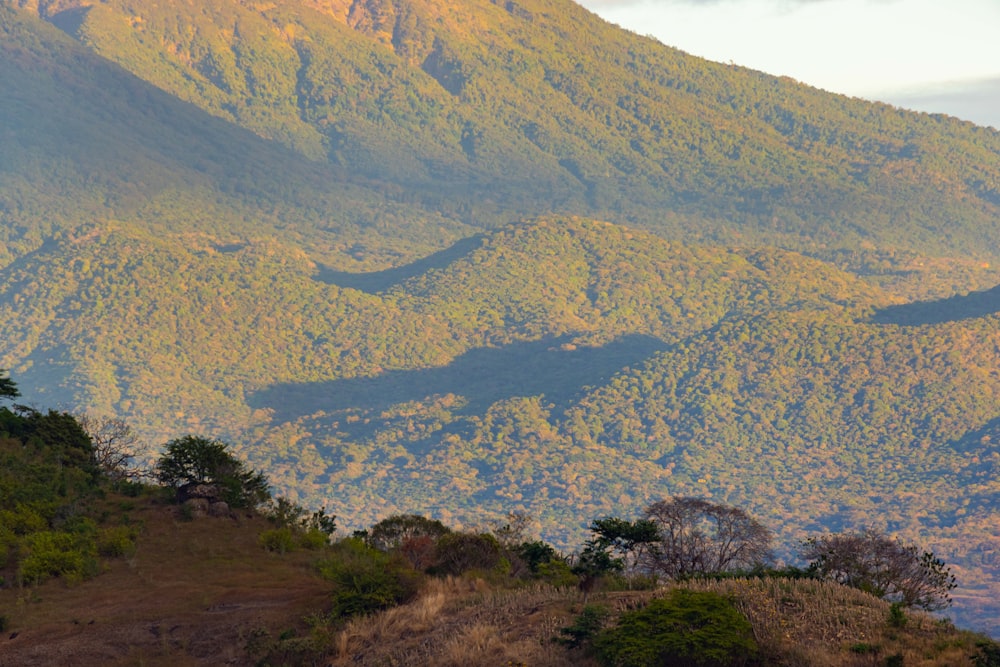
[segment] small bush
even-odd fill
[[[532,574],[537,574],[542,565],[559,559],[557,552],[551,545],[539,540],[540,541],[524,542],[516,547],[516,554],[525,564]]]
[[[139,534],[135,527],[125,526],[116,526],[99,530],[97,538],[97,552],[104,557],[117,557],[129,555],[135,551],[135,542]]]
[[[27,553],[21,561],[18,574],[21,582],[27,584],[39,583],[51,577],[60,576],[70,581],[79,581],[97,573],[96,546],[93,540],[84,535],[47,531],[42,531],[26,537],[24,543]]]
[[[586,605],[572,625],[560,629],[560,636],[555,640],[571,648],[577,648],[590,643],[593,639],[604,627],[609,616],[609,612],[607,608],[601,605]]]
[[[973,664],[977,667],[1000,667],[1000,644],[988,639],[984,639],[976,643],[978,651],[973,657]]]
[[[903,605],[899,602],[895,602],[890,605],[889,616],[888,622],[891,627],[896,628],[902,628],[906,626],[908,620]]]
[[[579,577],[573,572],[568,564],[562,560],[555,560],[539,564],[536,577],[542,581],[557,588],[569,588],[577,586],[579,582]]]
[[[428,570],[433,574],[450,575],[458,575],[471,569],[488,571],[501,567],[504,562],[501,546],[494,536],[488,534],[450,533],[438,538],[435,553],[435,565]]]
[[[290,528],[286,527],[276,529],[264,530],[258,537],[258,543],[264,550],[280,553],[285,553],[293,551],[296,547],[296,541],[295,536]]]
[[[886,657],[885,663],[885,667],[904,667],[904,656],[900,653],[896,653]]]
[[[113,490],[127,497],[138,497],[142,495],[146,488],[146,487],[143,483],[126,479],[115,480],[112,486]]]
[[[758,649],[750,623],[733,605],[729,599],[716,593],[675,588],[667,597],[654,600],[643,609],[623,614],[617,626],[603,631],[592,642],[602,663],[619,667],[649,667],[667,665],[687,665],[705,667],[722,667],[744,663],[757,655]]]
[[[328,545],[330,539],[328,534],[318,529],[309,529],[302,533],[298,537],[298,545],[308,550],[318,550]]]
[[[366,614],[408,602],[416,596],[421,579],[420,574],[411,568],[400,558],[366,546],[361,540],[350,538],[335,544],[331,557],[320,562],[318,566],[321,576],[333,583],[333,615],[338,616],[352,616]]]

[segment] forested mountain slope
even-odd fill
[[[28,400],[126,417],[155,445],[190,431],[227,439],[293,499],[334,508],[346,525],[362,526],[395,511],[417,511],[469,524],[519,509],[538,517],[546,538],[573,545],[595,515],[627,514],[667,494],[701,495],[746,506],[790,543],[807,533],[878,522],[927,544],[961,569],[963,614],[996,599],[1000,347],[996,343],[1000,246],[1000,133],[973,125],[843,98],[737,67],[712,64],[614,28],[569,2],[392,2],[154,3],[0,2],[0,367],[9,368]]]
[[[98,4],[62,1],[22,3],[96,52],[174,97],[296,150],[303,160],[290,179],[301,189],[303,168],[337,192],[345,178],[367,179],[368,189],[415,205],[407,223],[378,214],[370,231],[419,227],[426,240],[445,247],[455,237],[426,218],[428,208],[454,223],[481,225],[554,211],[578,213],[644,226],[663,235],[687,240],[774,244],[824,256],[861,270],[902,253],[995,260],[998,246],[995,222],[1000,204],[1000,134],[955,120],[916,114],[834,95],[741,68],[710,63],[610,26],[570,1],[531,0],[502,4],[473,0],[443,6],[425,0],[245,3],[221,0],[179,5],[112,1]],[[267,211],[313,225],[372,220],[330,200],[304,202],[316,193],[281,192],[268,176],[285,181],[286,162],[240,149],[215,161],[227,170],[217,186],[255,196]],[[99,142],[110,133],[87,117],[73,121],[82,105],[74,100],[23,100],[40,118],[13,118],[15,133],[54,136],[38,123],[81,122],[77,137]],[[141,139],[186,154],[188,170],[212,159],[189,140],[205,135],[207,120],[180,111],[173,104],[174,127],[148,126]],[[135,199],[165,194],[172,207],[192,208],[181,193],[163,193],[145,170],[162,171],[163,160],[128,165]],[[86,71],[71,65],[74,83],[113,97],[123,90],[120,80],[98,83],[106,68],[92,63]],[[7,10],[5,22],[17,24],[17,36],[3,40],[8,50],[45,32],[26,15]],[[148,92],[129,101],[130,125],[164,113]],[[178,142],[175,133],[192,121],[202,130]],[[58,51],[86,61],[79,51],[61,43]],[[17,68],[18,58],[4,57],[4,69]],[[391,254],[377,257],[385,266],[394,263]],[[233,139],[214,142],[233,151]]]

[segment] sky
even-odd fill
[[[648,35],[688,53],[720,62],[733,63],[777,75],[784,75],[825,90],[934,113],[943,113],[1000,129],[1000,0],[577,0],[609,21],[639,34]]]

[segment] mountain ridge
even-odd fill
[[[996,131],[835,96],[786,80],[698,59],[608,25],[571,3],[523,2],[512,12],[488,3],[469,0],[438,17],[439,8],[421,2],[315,3],[331,13],[313,14],[299,2],[275,3],[265,12],[219,0],[206,8],[211,20],[107,3],[89,9],[76,34],[91,48],[164,89],[218,115],[224,106],[233,120],[259,134],[279,134],[295,123],[321,136],[329,161],[352,173],[410,189],[409,196],[437,208],[450,199],[457,215],[494,224],[498,215],[537,215],[551,210],[614,219],[691,241],[762,242],[828,256],[835,250],[867,244],[884,249],[968,255],[992,259],[988,220],[997,214]],[[480,93],[455,93],[417,66],[406,66],[405,26],[412,23],[431,48]],[[215,85],[199,70],[225,63],[242,84]],[[247,22],[245,42],[232,29],[237,21]],[[194,38],[181,30],[185,23],[199,26]],[[51,5],[63,11],[81,4],[73,2]],[[183,77],[206,82],[191,90]],[[941,246],[945,223],[951,240]]]

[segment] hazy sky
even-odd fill
[[[638,33],[653,36],[664,43],[715,61],[735,63],[774,74],[787,76],[829,91],[885,101],[908,108],[948,114],[1000,129],[1000,0],[578,0],[607,20]]]

